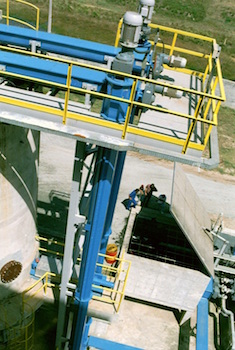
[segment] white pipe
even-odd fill
[[[232,337],[232,350],[235,350],[235,339],[234,322],[234,316],[233,312],[227,309],[226,306],[226,299],[224,298],[222,298],[222,303],[221,307],[222,313],[223,313],[228,316],[230,316],[231,327]]]
[[[49,4],[48,19],[48,27],[47,32],[50,33],[51,33],[52,23],[52,0],[49,0]]]

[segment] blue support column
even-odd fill
[[[112,222],[118,194],[122,175],[125,160],[126,156],[126,152],[119,152],[113,180],[112,185],[109,203],[106,219],[101,242],[100,249],[100,253],[105,254],[108,241],[109,237],[112,232],[111,226]],[[106,276],[102,275],[102,266],[97,266],[96,270],[96,274],[94,283],[97,284],[102,281],[102,285],[109,288],[113,288],[113,282],[106,281]],[[104,261],[104,257],[100,256],[98,258],[98,262],[102,265]]]
[[[112,232],[111,227],[112,222],[118,194],[122,175],[125,160],[126,156],[126,152],[119,152],[116,166],[115,173],[112,185],[111,193],[110,198],[105,224],[102,238],[100,248],[100,253],[105,254],[108,241],[109,237],[110,236]]]
[[[197,323],[196,344],[196,350],[208,350],[208,339],[209,323],[208,319],[209,309],[209,299],[213,291],[213,279],[212,277],[201,299],[198,304],[197,309]]]
[[[88,304],[92,296],[92,286],[98,254],[108,208],[111,189],[117,158],[117,151],[107,149],[103,148],[99,148],[96,163],[94,184],[91,195],[91,199],[87,222],[86,229],[86,235],[83,250],[79,279],[75,295],[75,310],[77,309],[72,335],[72,350],[78,350],[85,349],[85,341],[83,336],[87,319]]]

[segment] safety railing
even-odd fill
[[[35,299],[36,296],[40,297],[39,296],[40,292],[43,291],[43,294],[46,295],[47,293],[47,288],[50,287],[55,287],[55,283],[51,283],[51,278],[57,276],[55,273],[47,272],[42,276],[26,289],[24,291],[22,294],[22,313],[26,312],[25,311],[25,305],[28,305],[31,301]]]
[[[35,5],[23,0],[16,0],[12,1],[8,0],[6,2],[6,15],[2,15],[2,18],[6,19],[6,24],[9,25],[10,21],[12,21],[20,24],[35,30],[37,30],[39,29],[39,25],[40,9],[36,6]],[[19,19],[15,17],[11,17],[10,14],[10,3],[12,3],[13,2],[17,2],[32,8],[32,9],[36,10],[36,16],[35,25],[33,25],[25,21]]]
[[[184,54],[192,58],[194,57],[200,60],[202,69],[207,61],[205,69],[201,71],[185,68],[173,68],[167,67],[167,69],[173,69],[192,76],[197,76],[202,82],[202,87],[201,91],[204,93],[210,92],[211,97],[202,94],[198,95],[199,99],[196,106],[193,120],[190,126],[188,134],[184,144],[182,153],[185,153],[191,136],[196,123],[201,118],[197,118],[201,115],[202,119],[206,120],[210,111],[212,110],[212,120],[215,126],[217,123],[217,116],[222,101],[225,101],[225,94],[220,63],[220,59],[213,60],[213,50],[216,50],[217,45],[215,39],[205,36],[151,23],[149,25],[153,32],[160,33],[164,36],[165,35],[168,43],[164,43],[162,40],[150,41],[154,50],[155,54],[159,48],[169,55],[178,54]],[[203,142],[204,146],[207,144],[212,128],[212,124],[203,123],[205,137]],[[116,34],[115,47],[118,46],[120,38],[123,19],[122,18],[119,22]],[[195,50],[185,48],[177,44],[177,40],[185,43],[187,41],[195,47]],[[216,86],[218,89],[218,95],[215,94]]]
[[[104,302],[112,305],[116,312],[118,312],[120,308],[124,295],[126,285],[130,269],[131,262],[124,259],[124,252],[121,258],[116,257],[114,263],[111,265],[105,263],[98,263],[98,261],[96,265],[99,269],[101,268],[102,273],[112,285],[113,288],[95,284],[92,285],[94,291],[95,289],[99,293],[94,293],[92,299]],[[55,287],[55,284],[50,283],[48,279],[50,276],[59,279],[58,275],[48,272],[47,271],[40,279],[36,281],[32,288],[28,288],[24,293],[25,295],[34,288],[38,286],[37,290],[26,299],[23,300],[27,301],[29,298],[33,297],[43,289],[46,294],[46,286]],[[56,251],[56,249],[50,249],[39,247],[39,251],[43,254],[52,255],[63,257],[63,253]],[[47,242],[51,244],[51,240],[50,240],[45,237],[41,236],[37,236],[38,241]],[[53,245],[64,246],[64,243],[54,240]],[[109,256],[104,254],[99,253],[99,256],[103,258],[109,258]],[[79,265],[81,261],[81,258],[77,258],[77,264]],[[78,282],[76,280],[72,280],[73,284]],[[41,281],[45,282],[41,285]]]
[[[131,265],[130,261],[124,259],[124,251],[121,258],[116,258],[114,266],[110,266],[103,264],[97,264],[97,266],[102,267],[102,273],[108,277],[109,281],[113,283],[114,287],[110,288],[101,286],[93,285],[92,284],[93,288],[100,290],[101,295],[93,295],[92,299],[108,303],[108,304],[112,304],[116,312],[118,312],[125,294],[125,290],[128,278]],[[104,254],[100,254],[98,255],[104,258],[108,258],[108,256]]]
[[[216,65],[219,76],[215,80],[211,79],[208,90],[200,91],[178,86],[152,79],[149,79],[139,76],[127,74],[92,65],[37,53],[31,53],[23,50],[0,46],[0,49],[25,55],[30,55],[45,60],[45,63],[49,61],[61,62],[67,65],[67,75],[66,84],[56,83],[52,81],[39,79],[26,75],[11,73],[4,70],[0,71],[0,77],[6,80],[13,78],[57,89],[65,93],[64,99],[63,108],[54,108],[43,105],[25,101],[18,100],[14,98],[2,96],[0,91],[0,101],[6,103],[52,114],[62,118],[62,122],[66,124],[67,119],[71,119],[112,129],[119,131],[121,139],[128,139],[128,135],[136,135],[142,137],[174,144],[182,147],[182,153],[185,153],[188,147],[196,150],[203,151],[207,144],[213,126],[217,125],[217,116],[221,102],[225,100],[220,65],[218,59]],[[94,91],[88,89],[75,87],[71,85],[72,69],[76,66],[95,71],[100,71],[113,76],[123,78],[129,78],[132,82],[131,93],[129,99],[119,97],[102,92]],[[181,91],[185,94],[196,97],[198,101],[193,114],[184,113],[157,105],[150,105],[135,100],[136,87],[141,84],[151,83],[155,86],[160,86]],[[119,124],[112,121],[89,115],[85,115],[70,111],[68,107],[72,99],[70,97],[72,93],[79,95],[84,95],[88,94],[93,97],[101,100],[108,99],[114,101],[118,101],[128,105],[124,124]],[[152,131],[140,126],[131,124],[130,120],[133,108],[147,109],[169,115],[178,118],[187,120],[190,125],[185,137],[165,134],[157,131]],[[192,133],[197,123],[203,126],[205,134],[203,138],[200,142],[191,139]],[[221,91],[220,95],[215,95],[215,90],[218,83]],[[212,55],[209,59],[210,64],[207,73],[215,69],[211,67]],[[204,82],[206,83],[205,73],[203,77]]]
[[[10,324],[11,321],[7,322],[7,307],[0,308],[2,312],[6,314],[5,317],[4,340],[4,349],[13,350],[34,350],[34,327],[35,315],[33,310],[30,305],[25,304],[24,313],[16,308],[15,313],[19,312],[19,321],[14,324]]]

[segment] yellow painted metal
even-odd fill
[[[9,0],[7,0],[6,7],[6,22],[8,26],[9,24],[9,15],[10,17],[9,8]],[[4,19],[4,16],[3,17]]]
[[[213,111],[218,112],[218,106],[220,106],[220,102],[225,100],[225,96],[220,65],[218,59],[216,65],[216,72],[214,82],[210,84],[209,90],[206,87],[206,77],[212,72],[212,54],[210,51],[208,54],[185,49],[176,46],[176,42],[179,35],[184,35],[211,43],[214,43],[214,39],[199,35],[158,25],[151,25],[151,27],[167,31],[173,35],[173,37],[171,45],[166,46],[171,54],[175,51],[190,54],[207,60],[207,65],[204,73],[200,72],[196,72],[185,68],[180,70],[183,74],[194,75],[202,78],[203,87],[202,92],[146,78],[110,70],[106,68],[94,66],[90,64],[82,63],[53,56],[47,56],[36,53],[32,53],[22,50],[0,46],[0,49],[19,53],[54,61],[66,63],[68,66],[67,83],[63,85],[52,82],[4,72],[0,72],[1,76],[12,76],[23,79],[32,81],[47,86],[55,87],[65,92],[64,107],[64,111],[57,109],[33,103],[24,102],[2,96],[0,99],[3,102],[53,114],[62,118],[62,122],[65,124],[68,118],[120,131],[120,137],[124,139],[128,138],[128,134],[134,134],[174,144],[183,146],[183,153],[185,153],[188,147],[194,149],[203,150],[205,146],[203,142],[200,144],[190,140],[194,128],[198,121],[202,123],[202,127],[209,125],[217,125],[217,115],[212,112],[212,119],[207,117],[210,110],[209,106],[213,105]],[[134,100],[136,86],[138,81],[175,89],[187,94],[191,94],[199,97],[199,101],[195,111],[194,115],[183,113],[177,111],[141,103]],[[117,76],[131,78],[133,81],[130,98],[126,99],[100,92],[87,90],[82,88],[76,88],[71,86],[71,77],[72,65],[100,71]],[[180,118],[185,118],[192,121],[187,135],[183,141],[173,137],[166,136],[156,132],[149,131],[131,126],[129,122],[130,117],[133,106],[137,106],[168,114]],[[128,105],[124,126],[111,121],[104,120],[99,117],[87,116],[68,111],[70,96],[70,92],[82,94],[89,94],[100,99],[111,99],[129,104]],[[215,95],[215,88],[219,83],[220,95]],[[120,37],[121,21],[119,24],[116,40]],[[205,99],[207,99],[207,104],[203,105]],[[210,126],[207,130],[211,130]],[[176,70],[176,68],[169,68]]]
[[[10,323],[6,321],[5,323],[5,327],[4,331],[6,335],[7,339],[7,343],[6,345],[8,350],[34,350],[34,326],[35,316],[34,311],[30,305],[25,304],[25,315],[22,309],[19,321],[16,325],[10,325]],[[7,313],[6,307],[2,306],[1,313]],[[16,309],[16,314],[18,311]]]
[[[149,138],[161,141],[168,143],[174,144],[176,145],[183,146],[183,145],[185,141],[182,139],[176,139],[172,136],[168,136],[141,129],[136,128],[138,127],[128,126],[127,132],[131,134],[133,134]],[[191,143],[190,141],[188,146],[193,149],[201,151],[205,148],[200,144],[192,142]],[[208,123],[211,124],[213,123]]]
[[[136,88],[138,80],[136,79],[133,84],[132,87],[130,95],[130,101],[131,101],[129,105],[128,106],[127,112],[124,125],[122,136],[122,139],[125,139],[126,135],[127,127],[129,123],[130,118],[133,105],[134,101],[135,91],[136,93]]]
[[[177,38],[178,35],[179,34],[175,32],[174,35],[173,40],[171,45],[171,49],[170,50],[169,55],[173,55],[174,50]]]
[[[167,27],[165,26],[152,23],[151,24],[150,22],[149,27],[156,29],[158,28],[159,29],[163,31],[165,31],[171,33],[176,33],[185,37],[190,37],[201,40],[211,42],[213,42],[214,39],[209,37],[198,34],[185,31],[173,28]]]
[[[212,125],[211,124],[208,128],[208,129],[204,138],[204,146],[206,146],[208,141],[209,141],[210,134],[212,129]]]
[[[115,43],[115,47],[118,47],[119,42],[120,38],[122,25],[123,21],[123,19],[121,19],[118,24],[118,26],[116,34]]]
[[[186,54],[200,58],[204,58],[206,59],[210,56],[208,55],[203,53],[188,49],[182,48],[175,46],[174,49],[175,52],[180,53]],[[172,47],[171,45],[167,44],[158,43],[157,46],[158,47],[163,49],[163,48],[167,50],[171,51]],[[150,42],[152,43],[151,40]]]
[[[35,236],[35,239],[39,241],[43,241],[51,243],[51,242],[48,238],[41,236]],[[64,248],[64,243],[58,241],[53,239],[53,244],[60,245],[58,246],[63,246]]]
[[[56,254],[58,256],[62,257],[63,255],[63,253],[57,252],[53,250],[50,250],[45,248],[39,247],[39,249],[38,247],[39,251],[44,252],[51,254]]]
[[[10,0],[7,0],[6,5],[6,16],[4,15],[1,17],[6,18],[6,22],[8,26],[9,24],[9,20],[11,20],[18,23],[23,24],[23,25],[35,30],[37,30],[39,29],[40,11],[39,7],[29,2],[22,0],[15,0],[15,1],[23,4],[35,9],[36,11],[36,22],[35,26],[34,26],[29,23],[22,20],[18,19],[14,17],[10,17]]]
[[[41,290],[44,290],[44,294],[45,294],[47,290],[46,288],[52,284],[48,282],[48,278],[51,277],[56,277],[56,275],[55,273],[47,272],[45,274],[36,281],[30,286],[26,289],[24,291],[22,294],[22,302],[23,312],[25,308],[25,304],[35,297]]]
[[[217,73],[218,79],[220,91],[221,96],[222,100],[223,101],[227,100],[226,99],[224,87],[222,76],[222,74],[220,62],[219,60],[216,61]]]
[[[99,296],[93,295],[92,299],[97,300],[108,303],[113,305],[116,312],[120,309],[120,306],[123,299],[131,264],[132,263],[124,258],[124,253],[123,251],[121,258],[116,257],[116,262],[117,266],[108,265],[104,263],[103,264],[99,263],[95,264],[100,267],[101,267],[103,272],[110,281],[114,283],[114,288],[110,288],[99,286],[94,284],[93,287],[101,290],[103,295]],[[43,288],[46,295],[48,285],[49,286],[52,286],[48,281],[49,276],[58,277],[60,276],[49,272],[47,272],[38,280],[34,284],[24,291],[22,298],[24,303],[34,296],[36,296]],[[51,254],[63,256],[63,254],[55,250],[49,250],[45,248],[39,248],[40,251]],[[37,240],[47,242],[51,241],[48,238],[41,236],[36,236]],[[64,243],[60,242],[53,241],[53,243],[64,247]],[[99,253],[99,256],[106,258],[109,255]],[[76,259],[79,265],[81,261],[81,258]],[[26,299],[26,294],[30,292],[30,295]],[[36,291],[32,292],[36,287]],[[121,281],[120,276],[123,276]]]
[[[67,123],[66,122],[68,106],[70,90],[71,81],[72,71],[72,64],[69,64],[68,69],[67,78],[66,87],[65,100],[64,112],[63,119],[63,124]]]
[[[24,25],[30,28],[35,30],[36,28],[32,25],[28,23],[10,16],[8,17],[4,15],[2,17],[7,19],[8,23],[10,19],[11,20]]]

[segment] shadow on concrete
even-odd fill
[[[189,350],[190,340],[190,336],[192,335],[192,331],[190,323],[190,319],[184,323],[184,324],[179,327],[179,335],[178,350]]]
[[[52,303],[45,303],[36,311],[35,316],[35,333],[34,350],[50,350],[55,348],[56,329],[57,325],[57,315],[58,311],[57,309],[57,305]]]
[[[53,245],[53,239],[56,238],[64,241],[66,230],[68,212],[69,204],[69,195],[65,193],[52,190],[49,195],[49,202],[37,201],[37,223],[39,236],[41,234],[51,240],[51,244]]]

